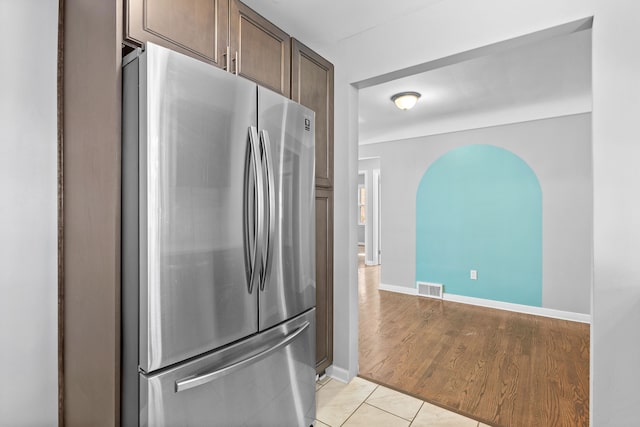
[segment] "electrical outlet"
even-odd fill
[[[470,270],[470,279],[473,280],[477,280],[477,270]]]

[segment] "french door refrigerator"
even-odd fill
[[[122,426],[310,426],[315,420],[315,279],[314,112],[256,84],[189,57],[148,43],[145,49],[125,57],[123,69],[122,232]]]

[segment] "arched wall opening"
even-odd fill
[[[416,196],[416,281],[443,284],[445,293],[538,307],[542,307],[542,191],[536,175],[526,162],[508,150],[490,145],[479,144],[459,147],[441,156],[426,170],[419,184]],[[476,279],[472,279],[472,270],[477,273]]]

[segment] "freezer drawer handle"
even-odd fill
[[[291,333],[283,337],[283,339],[271,347],[261,352],[242,360],[223,367],[212,372],[193,377],[189,377],[175,382],[175,392],[181,392],[208,383],[246,367],[263,359],[285,347],[291,343],[309,327],[310,323],[306,320],[303,324]]]

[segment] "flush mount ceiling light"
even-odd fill
[[[414,107],[421,95],[420,93],[414,92],[402,92],[392,96],[391,100],[395,103],[396,107],[402,110],[408,110]]]

